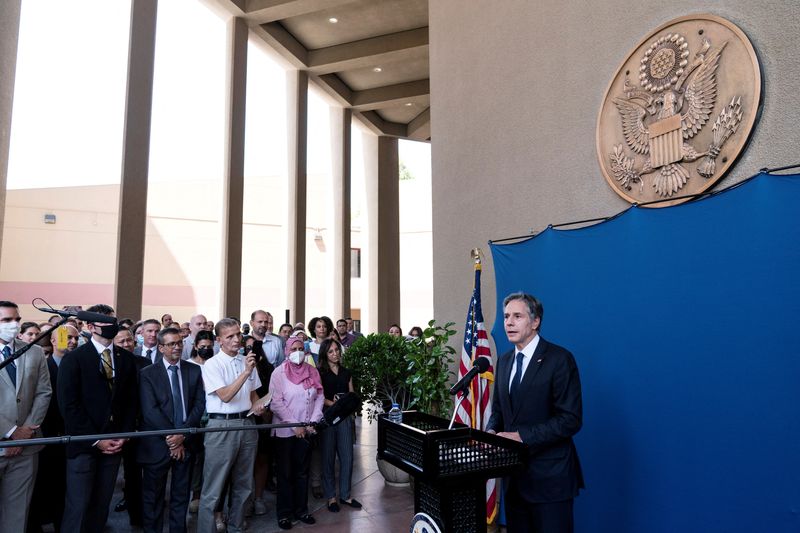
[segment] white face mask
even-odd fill
[[[290,362],[296,365],[299,365],[303,363],[305,359],[305,354],[303,350],[298,350],[291,353],[289,357]]]
[[[2,322],[0,325],[0,340],[6,343],[9,343],[16,337],[20,330],[20,322]]]

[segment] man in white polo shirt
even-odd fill
[[[259,415],[263,412],[256,391],[262,385],[258,375],[254,370],[256,362],[253,353],[247,356],[239,355],[242,339],[240,325],[236,320],[224,318],[215,325],[215,334],[220,347],[219,353],[206,361],[202,368],[203,379],[206,393],[206,408],[209,418],[208,427],[240,427],[254,424],[247,416],[251,409]],[[210,533],[216,531],[214,511],[221,496],[226,480],[230,479],[231,495],[227,529],[229,533],[243,532],[244,507],[253,490],[253,471],[258,439],[257,431],[252,430],[231,431],[206,433],[204,443],[205,447],[204,476],[197,528],[198,533]]]

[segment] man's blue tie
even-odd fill
[[[16,365],[12,360],[6,367],[7,372],[13,384],[16,388]],[[11,355],[11,349],[7,344],[2,351],[4,359],[8,359]]]
[[[523,367],[523,361],[524,355],[521,351],[516,354],[516,367],[515,374],[512,380],[510,391],[510,396],[513,404],[514,398],[518,391],[520,385]]]
[[[183,409],[180,391],[179,381],[177,373],[178,367],[174,364],[169,366],[173,405],[173,414],[175,426],[176,428],[183,424]]]

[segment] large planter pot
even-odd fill
[[[385,483],[390,486],[401,487],[405,487],[409,486],[411,476],[407,473],[401,470],[390,463],[379,458],[376,458],[378,468],[385,480]]]

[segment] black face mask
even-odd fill
[[[101,331],[97,332],[101,337],[105,339],[112,340],[116,336],[119,331],[119,324],[117,323],[110,324],[104,325],[98,328]]]
[[[203,359],[206,360],[210,358],[214,355],[213,350],[213,348],[209,347],[206,347],[195,350],[197,351],[197,355]]]

